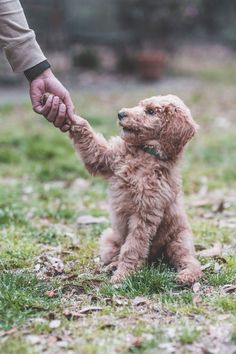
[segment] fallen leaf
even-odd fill
[[[194,293],[200,292],[199,291],[201,287],[200,283],[198,282],[197,282],[193,284],[192,289]]]
[[[51,291],[46,291],[45,294],[47,297],[52,298],[57,296],[56,292],[53,290],[49,290]]]
[[[214,265],[214,270],[217,274],[218,273],[221,271],[222,267],[222,265],[221,265],[217,262],[215,262]]]
[[[35,267],[35,271],[43,274],[49,276],[54,276],[60,274],[62,274],[64,271],[64,264],[62,260],[58,258],[47,254],[43,254],[38,258],[38,262]]]
[[[36,335],[29,335],[25,337],[27,338],[26,339],[33,345],[41,342],[41,337]]]
[[[222,289],[227,293],[235,292],[236,290],[236,285],[231,284],[228,284],[224,285]]]
[[[201,266],[201,270],[203,270],[203,271],[211,267],[212,263],[209,262],[205,264],[206,265]]]
[[[82,285],[72,284],[67,284],[62,287],[62,292],[64,293],[68,293],[69,291],[69,293],[73,292],[75,294],[81,294],[85,292],[84,287]]]
[[[132,304],[135,306],[145,305],[149,303],[149,300],[147,298],[143,297],[136,297],[132,300]]]
[[[81,318],[84,317],[82,313],[81,315],[81,312],[72,311],[68,310],[65,310],[63,313],[64,315],[68,320]]]
[[[213,212],[218,213],[222,213],[224,211],[225,207],[225,201],[223,199],[213,208]]]
[[[14,327],[9,330],[2,332],[0,332],[0,337],[4,337],[15,333],[17,330],[17,329],[18,328]]]
[[[52,336],[52,335],[48,337],[47,340],[48,344],[53,344],[57,342],[58,340],[59,339],[55,336]]]
[[[225,227],[229,228],[234,229],[236,228],[236,218],[229,218],[231,219],[224,220],[220,220],[219,223],[219,227],[223,228]]]
[[[52,320],[51,322],[50,320],[49,326],[51,329],[55,329],[60,327],[61,323],[61,321],[59,320]]]
[[[217,242],[214,246],[208,249],[202,250],[203,251],[198,251],[197,254],[204,257],[209,257],[220,256],[222,253],[222,247],[221,243]]]
[[[82,314],[88,314],[94,312],[103,310],[102,309],[102,307],[96,306],[92,306],[90,307],[86,307],[82,309],[79,311],[81,315]]]
[[[80,225],[84,225],[97,224],[101,224],[108,223],[108,219],[104,217],[94,217],[90,215],[85,215],[77,218],[77,224]]]
[[[127,303],[129,302],[125,299],[120,298],[116,297],[113,297],[113,302],[114,302],[116,306],[121,306],[129,304]]]

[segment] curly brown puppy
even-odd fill
[[[177,282],[183,284],[191,284],[198,280],[201,275],[200,265],[195,256],[191,230],[183,205],[179,164],[185,144],[196,134],[198,126],[194,121],[188,108],[179,98],[173,95],[150,97],[140,102],[138,106],[131,108],[124,108],[118,114],[119,123],[122,128],[121,137],[114,137],[108,141],[101,135],[94,132],[87,121],[77,116],[77,123],[71,130],[70,135],[88,171],[93,175],[101,175],[109,181],[109,196],[112,228],[105,231],[101,236],[100,247],[101,258],[104,264],[115,271],[111,279],[112,284],[119,282],[126,276],[147,261],[154,261],[162,253],[177,270]]]

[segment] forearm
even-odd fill
[[[95,133],[87,121],[83,119],[79,118],[78,123],[71,128],[70,136],[74,142],[76,150],[77,150],[89,172],[93,175],[100,174],[107,177],[111,174],[111,170],[112,152],[109,147],[108,143],[104,137],[100,134]]]
[[[4,50],[8,60],[14,72],[22,72],[28,69],[33,67],[46,59],[39,46],[35,38],[34,30],[29,29],[29,27],[19,0],[0,0],[0,45]]]

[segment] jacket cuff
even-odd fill
[[[31,68],[28,69],[24,71],[24,73],[27,79],[31,82],[36,78],[43,72],[47,69],[51,67],[48,61],[46,60],[43,61],[36,65]]]

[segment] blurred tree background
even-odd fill
[[[220,1],[208,0],[128,0],[44,0],[37,2],[30,0],[21,0],[31,27],[35,29],[40,41],[50,48],[61,48],[62,44],[78,41],[88,43],[98,43],[115,45],[124,41],[131,41],[134,45],[141,46],[148,45],[152,47],[173,47],[177,45],[179,40],[193,39],[202,40],[221,41],[235,47],[236,45],[235,26],[236,2],[231,0]]]
[[[186,45],[190,46],[189,51],[201,44],[201,56],[205,51],[213,58],[227,48],[233,53],[236,47],[236,30],[235,26],[236,2],[229,0],[223,2],[211,0],[75,0],[42,0],[38,1],[28,0],[21,0],[29,24],[35,31],[39,42],[53,66],[54,70],[58,75],[67,73],[67,75],[88,71],[96,73],[131,74],[145,80],[155,80],[160,78],[163,73],[171,73],[174,53],[182,53],[182,48]],[[0,65],[0,82],[11,82],[17,79],[3,59]],[[221,46],[210,50],[208,44]],[[179,68],[175,68],[175,72],[180,72]],[[193,54],[191,60],[197,55]]]

